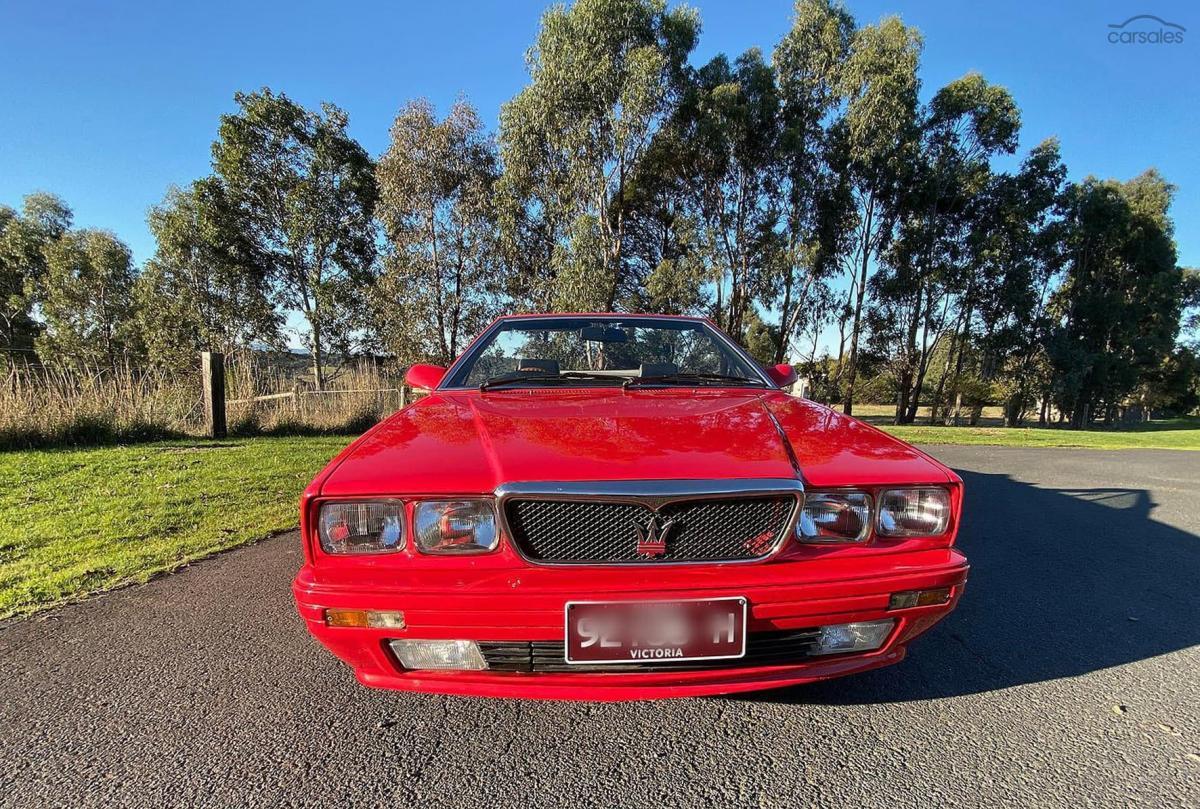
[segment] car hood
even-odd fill
[[[322,496],[351,496],[491,493],[501,482],[656,479],[802,478],[808,486],[946,481],[944,469],[916,450],[854,420],[778,391],[664,389],[633,391],[607,388],[569,391],[541,389],[488,392],[435,393],[396,414],[359,439],[329,465],[317,482]]]
[[[761,402],[761,392],[715,392],[686,396],[677,391],[622,392],[618,390],[552,391],[540,389],[476,393],[434,394],[388,420],[358,444],[325,484],[324,492],[388,491],[410,493],[461,491],[465,493],[489,492],[504,482],[743,477],[795,477],[795,471],[772,416]]]

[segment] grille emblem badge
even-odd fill
[[[660,523],[657,515],[653,515],[646,525],[634,524],[637,535],[636,551],[638,555],[653,558],[665,556],[667,549],[666,542],[669,532],[676,525],[676,520],[667,520]]]

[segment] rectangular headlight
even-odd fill
[[[386,499],[324,503],[321,505],[317,520],[317,530],[321,548],[329,554],[371,554],[388,553],[400,550],[404,547],[404,504],[401,500]]]
[[[862,492],[821,493],[815,492],[806,495],[803,509],[796,527],[796,536],[801,542],[824,543],[851,543],[864,541],[869,535],[871,524],[871,496]]]
[[[945,532],[949,524],[951,507],[949,490],[938,487],[894,489],[881,492],[877,522],[879,535],[891,537],[939,536]]]
[[[414,511],[414,531],[417,548],[421,553],[435,555],[460,555],[490,552],[497,547],[499,537],[496,525],[494,509],[491,500],[453,500],[449,501],[422,501],[415,504]]]

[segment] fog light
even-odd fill
[[[945,604],[950,600],[951,587],[939,588],[898,592],[891,595],[888,609],[893,610]]]
[[[418,670],[482,670],[488,668],[476,642],[464,640],[420,640],[398,639],[390,641],[390,646],[404,668]]]
[[[404,613],[397,611],[371,611],[344,609],[325,609],[324,614],[326,626],[392,629],[401,629],[405,627]]]
[[[819,655],[868,651],[877,649],[883,645],[895,623],[893,618],[875,621],[840,624],[821,627],[816,647],[810,654]]]

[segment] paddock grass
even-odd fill
[[[1189,418],[1165,420],[1107,430],[1075,430],[1048,428],[956,427],[918,425],[894,426],[873,418],[864,419],[905,441],[916,444],[942,444],[1109,449],[1145,449],[1200,450],[1200,418]]]
[[[221,550],[255,541],[297,525],[297,498],[306,484],[351,438],[347,436],[310,436],[306,437],[263,437],[215,442],[175,441],[140,445],[64,450],[28,450],[0,452],[0,591],[0,619],[25,613],[147,578]]]
[[[1003,412],[1000,406],[983,407],[979,426],[948,426],[928,424],[929,408],[921,407],[915,424],[898,426],[891,424],[895,410],[891,405],[855,404],[854,416],[911,443],[1108,449],[1153,449],[1200,450],[1200,416],[1130,423],[1112,427],[1099,427],[1089,430],[1031,427],[1003,428]]]

